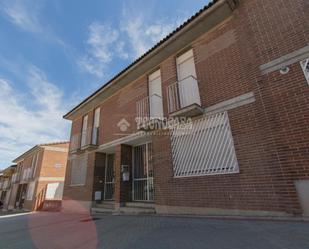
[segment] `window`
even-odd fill
[[[309,58],[307,59],[306,59],[300,62],[302,69],[308,84],[309,84]]]
[[[26,198],[28,200],[32,200],[33,198],[34,190],[35,186],[35,182],[32,182],[28,184],[28,186]]]
[[[86,181],[87,167],[87,155],[80,155],[82,156],[77,156],[73,158],[70,160],[71,166],[71,185],[85,185]]]
[[[191,124],[188,124],[173,128],[171,132],[171,141],[172,153],[174,176],[178,177],[185,176],[192,176],[216,174],[229,173],[233,173],[238,172],[238,165],[232,136],[227,113],[225,112],[206,117],[204,117],[195,121]]]
[[[87,131],[88,119],[88,115],[87,115],[83,117],[82,130],[81,143],[81,147],[85,146],[86,145],[87,135]]]
[[[98,141],[99,128],[100,122],[100,108],[96,108],[94,114],[93,128],[92,141],[93,144],[96,145]]]
[[[49,183],[47,184],[46,193],[45,199],[50,200],[61,200],[63,192],[63,186],[64,186],[63,182],[57,182],[55,183]]]
[[[158,70],[153,73],[149,75],[148,79],[149,99],[149,114],[150,118],[162,118],[163,116],[163,112],[162,93],[161,78],[161,74],[160,70]]]
[[[35,160],[34,164],[34,168],[31,169],[33,169],[32,174],[32,178],[36,177],[35,176],[38,163],[39,152],[35,154],[37,155],[34,156]]]

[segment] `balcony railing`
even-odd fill
[[[163,116],[163,112],[162,97],[156,94],[152,94],[154,95],[148,96],[146,97],[136,103],[136,113],[138,118],[151,118],[149,119],[162,118]]]
[[[24,169],[22,175],[22,179],[20,180],[24,181],[28,181],[32,179],[32,169],[31,167],[29,168]]]
[[[76,134],[71,136],[70,147],[70,151],[75,151],[80,148],[80,136],[81,138],[80,134]]]
[[[156,94],[152,95],[144,98],[136,103],[136,117],[137,125],[138,129],[154,129],[155,126],[153,126],[156,122],[160,122],[160,121],[163,117],[163,108],[162,97]]]
[[[184,108],[196,104],[194,105],[200,106],[201,104],[199,91],[197,79],[193,76],[189,76],[177,82],[172,84],[167,87],[168,105],[168,109],[169,113],[173,113]]]
[[[17,183],[20,179],[20,174],[16,172],[16,174],[15,172],[12,176],[12,183]]]
[[[10,181],[9,180],[5,180],[3,183],[2,189],[4,189],[4,190],[9,188],[10,186]]]
[[[99,127],[93,127],[95,128],[90,127],[81,133],[77,133],[79,134],[72,135],[70,145],[70,151],[75,151],[90,146],[94,146],[98,145],[99,129]]]

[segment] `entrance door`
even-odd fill
[[[154,202],[154,193],[153,176],[152,153],[152,144],[149,143],[133,147],[133,201],[141,201]]]
[[[108,154],[106,156],[105,173],[105,177],[104,196],[104,200],[114,200],[114,161],[115,155],[113,154]]]
[[[162,118],[163,116],[163,111],[162,94],[161,79],[161,75],[160,70],[158,70],[150,75],[149,76],[149,98],[150,118]]]
[[[194,59],[193,54],[193,50],[189,50],[189,51],[185,53],[178,57],[177,58],[177,69],[178,85],[180,104],[181,108],[188,106],[195,103],[199,105],[200,105],[199,89],[196,80],[196,73]]]

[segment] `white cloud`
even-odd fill
[[[1,9],[12,23],[24,30],[34,32],[39,32],[42,30],[41,27],[39,20],[38,22],[38,18],[40,7],[39,2],[37,1],[19,0],[12,0],[8,1],[1,1]]]
[[[68,139],[68,123],[61,118],[67,107],[63,99],[62,91],[49,81],[44,73],[36,67],[30,66],[25,77],[25,80],[30,94],[26,94],[17,90],[12,82],[4,78],[0,78],[0,141],[0,163],[2,167],[7,166],[2,164],[6,164],[26,150],[39,143],[43,143]],[[31,107],[27,103],[31,97]]]
[[[123,11],[120,21],[117,25],[113,26],[107,24],[96,22],[89,25],[89,35],[86,44],[87,54],[80,59],[79,64],[86,71],[98,77],[103,77],[105,72],[109,69],[114,59],[130,60],[134,60],[143,54],[155,44],[165,37],[169,33],[179,25],[184,20],[180,18],[159,20],[150,23],[142,14],[135,15],[129,14],[125,11]]]
[[[173,30],[180,24],[179,20],[159,20],[153,23],[147,23],[142,15],[139,16],[125,17],[125,21],[122,22],[122,30],[126,33],[131,50],[132,57],[137,58],[143,54],[155,44],[161,40]]]
[[[106,65],[111,61],[113,56],[113,52],[111,48],[118,39],[119,35],[117,31],[113,29],[110,25],[105,25],[97,22],[93,22],[89,27],[89,36],[87,42],[87,50],[88,54],[81,59],[80,65],[84,67],[87,71],[100,77],[102,77]]]
[[[22,30],[36,34],[41,38],[46,39],[46,40],[57,44],[67,49],[68,47],[63,40],[58,37],[54,34],[51,31],[46,23],[44,23],[41,17],[41,14],[44,1],[40,0],[0,0],[0,10],[9,21]]]

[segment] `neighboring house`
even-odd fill
[[[52,205],[56,208],[61,202],[63,191],[63,184],[66,170],[69,142],[58,142],[56,143],[50,143],[37,145],[16,158],[13,162],[17,164],[11,178],[11,194],[9,200],[8,209],[13,209],[38,210]]]
[[[218,0],[206,6],[173,32],[69,112],[63,117],[72,121],[69,160],[64,189],[63,209],[82,207],[98,211],[110,208],[120,212],[135,211],[142,208],[161,213],[225,214],[252,215],[300,215],[309,213],[308,197],[309,193],[309,49],[308,19],[305,13],[306,1],[284,0]],[[179,126],[161,127],[163,117],[171,118],[180,117],[192,118],[193,122]]]
[[[3,204],[3,209],[7,209],[11,192],[11,180],[12,174],[13,174],[16,167],[16,165],[11,165],[0,172],[0,199]]]

